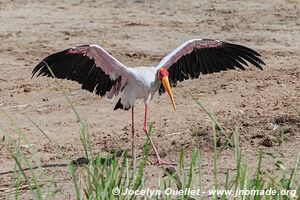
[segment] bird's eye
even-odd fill
[[[160,80],[165,76],[163,72],[161,70],[159,73],[159,78]]]

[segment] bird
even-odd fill
[[[205,74],[210,74],[218,72],[238,69],[243,70],[250,64],[263,71],[262,65],[266,65],[258,52],[246,46],[214,39],[190,39],[171,51],[165,56],[160,61],[157,65],[148,67],[144,66],[132,67],[128,67],[115,58],[103,48],[96,44],[81,45],[66,49],[50,55],[37,64],[32,73],[32,77],[39,76],[54,77],[60,79],[65,79],[75,81],[81,84],[81,88],[89,91],[97,95],[104,96],[110,99],[117,95],[119,98],[113,110],[127,110],[131,109],[132,113],[131,134],[131,151],[133,155],[135,144],[134,111],[136,100],[143,99],[145,104],[144,121],[144,125],[143,129],[149,139],[157,159],[156,163],[160,165],[170,163],[162,159],[148,131],[147,126],[148,106],[158,91],[159,95],[167,92],[174,110],[176,112],[176,106],[173,94],[171,88],[176,87],[178,83],[188,79],[196,79]]]

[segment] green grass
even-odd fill
[[[220,190],[224,189],[236,192],[242,189],[255,190],[263,190],[267,191],[271,188],[276,191],[285,190],[296,190],[297,192],[293,197],[288,195],[283,196],[279,195],[272,196],[252,195],[246,195],[240,194],[235,197],[224,194],[211,194],[203,190],[208,187],[203,185],[202,163],[201,156],[201,149],[195,148],[188,160],[184,149],[181,149],[179,157],[178,165],[174,167],[167,167],[157,166],[157,169],[162,171],[166,175],[157,179],[157,189],[166,190],[169,188],[180,190],[194,189],[199,191],[200,195],[187,195],[169,196],[156,194],[151,197],[144,197],[132,195],[114,195],[116,188],[122,193],[127,189],[136,190],[147,189],[147,179],[145,172],[148,163],[150,148],[148,138],[143,147],[141,157],[131,158],[126,151],[120,156],[117,152],[105,155],[93,152],[86,122],[79,114],[66,94],[65,95],[79,122],[79,131],[82,144],[84,148],[86,160],[86,164],[82,166],[75,165],[69,160],[67,165],[68,171],[73,183],[73,194],[78,199],[97,199],[101,200],[126,199],[174,199],[174,198],[186,200],[197,199],[241,199],[245,200],[276,199],[298,199],[300,195],[299,167],[300,163],[300,152],[292,169],[288,171],[282,162],[277,162],[273,165],[280,167],[275,176],[274,171],[269,171],[265,169],[264,162],[266,155],[262,150],[258,150],[259,159],[250,161],[252,164],[256,163],[257,167],[253,169],[244,158],[239,141],[239,131],[237,127],[228,133],[221,126],[212,113],[208,112],[202,104],[192,96],[193,99],[200,109],[206,112],[211,120],[212,127],[211,129],[213,166],[210,166],[213,172],[214,185],[211,189],[216,189]],[[5,192],[0,193],[0,195],[4,196],[9,199],[24,199],[24,195],[27,199],[59,199],[63,192],[56,180],[59,172],[54,170],[51,177],[45,174],[45,168],[41,165],[41,161],[26,135],[25,130],[21,129],[13,119],[9,115],[2,111],[4,115],[11,123],[19,137],[16,139],[10,137],[11,134],[4,131],[0,123],[0,130],[4,133],[6,140],[1,142],[0,145],[8,152],[15,163],[11,177],[11,183]],[[217,147],[217,138],[218,134],[226,135],[227,147],[232,150],[232,156],[235,157],[236,170],[228,170],[224,179],[219,173],[219,167],[220,153],[224,148]],[[51,139],[33,120],[29,119],[45,139],[55,145]],[[56,153],[62,155],[66,154],[57,146]],[[152,123],[149,128],[150,133],[154,132]],[[24,194],[24,188],[28,191]]]

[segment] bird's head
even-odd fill
[[[162,83],[165,89],[168,93],[174,109],[174,111],[176,111],[176,107],[172,91],[171,90],[171,89],[169,81],[169,73],[166,68],[161,67],[158,72],[158,78]]]

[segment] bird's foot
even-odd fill
[[[171,166],[175,166],[178,164],[174,162],[171,162],[164,160],[160,158],[157,158],[155,162],[151,162],[152,165],[164,165]]]
[[[146,134],[148,134],[148,132],[147,127],[144,127],[143,129]]]

